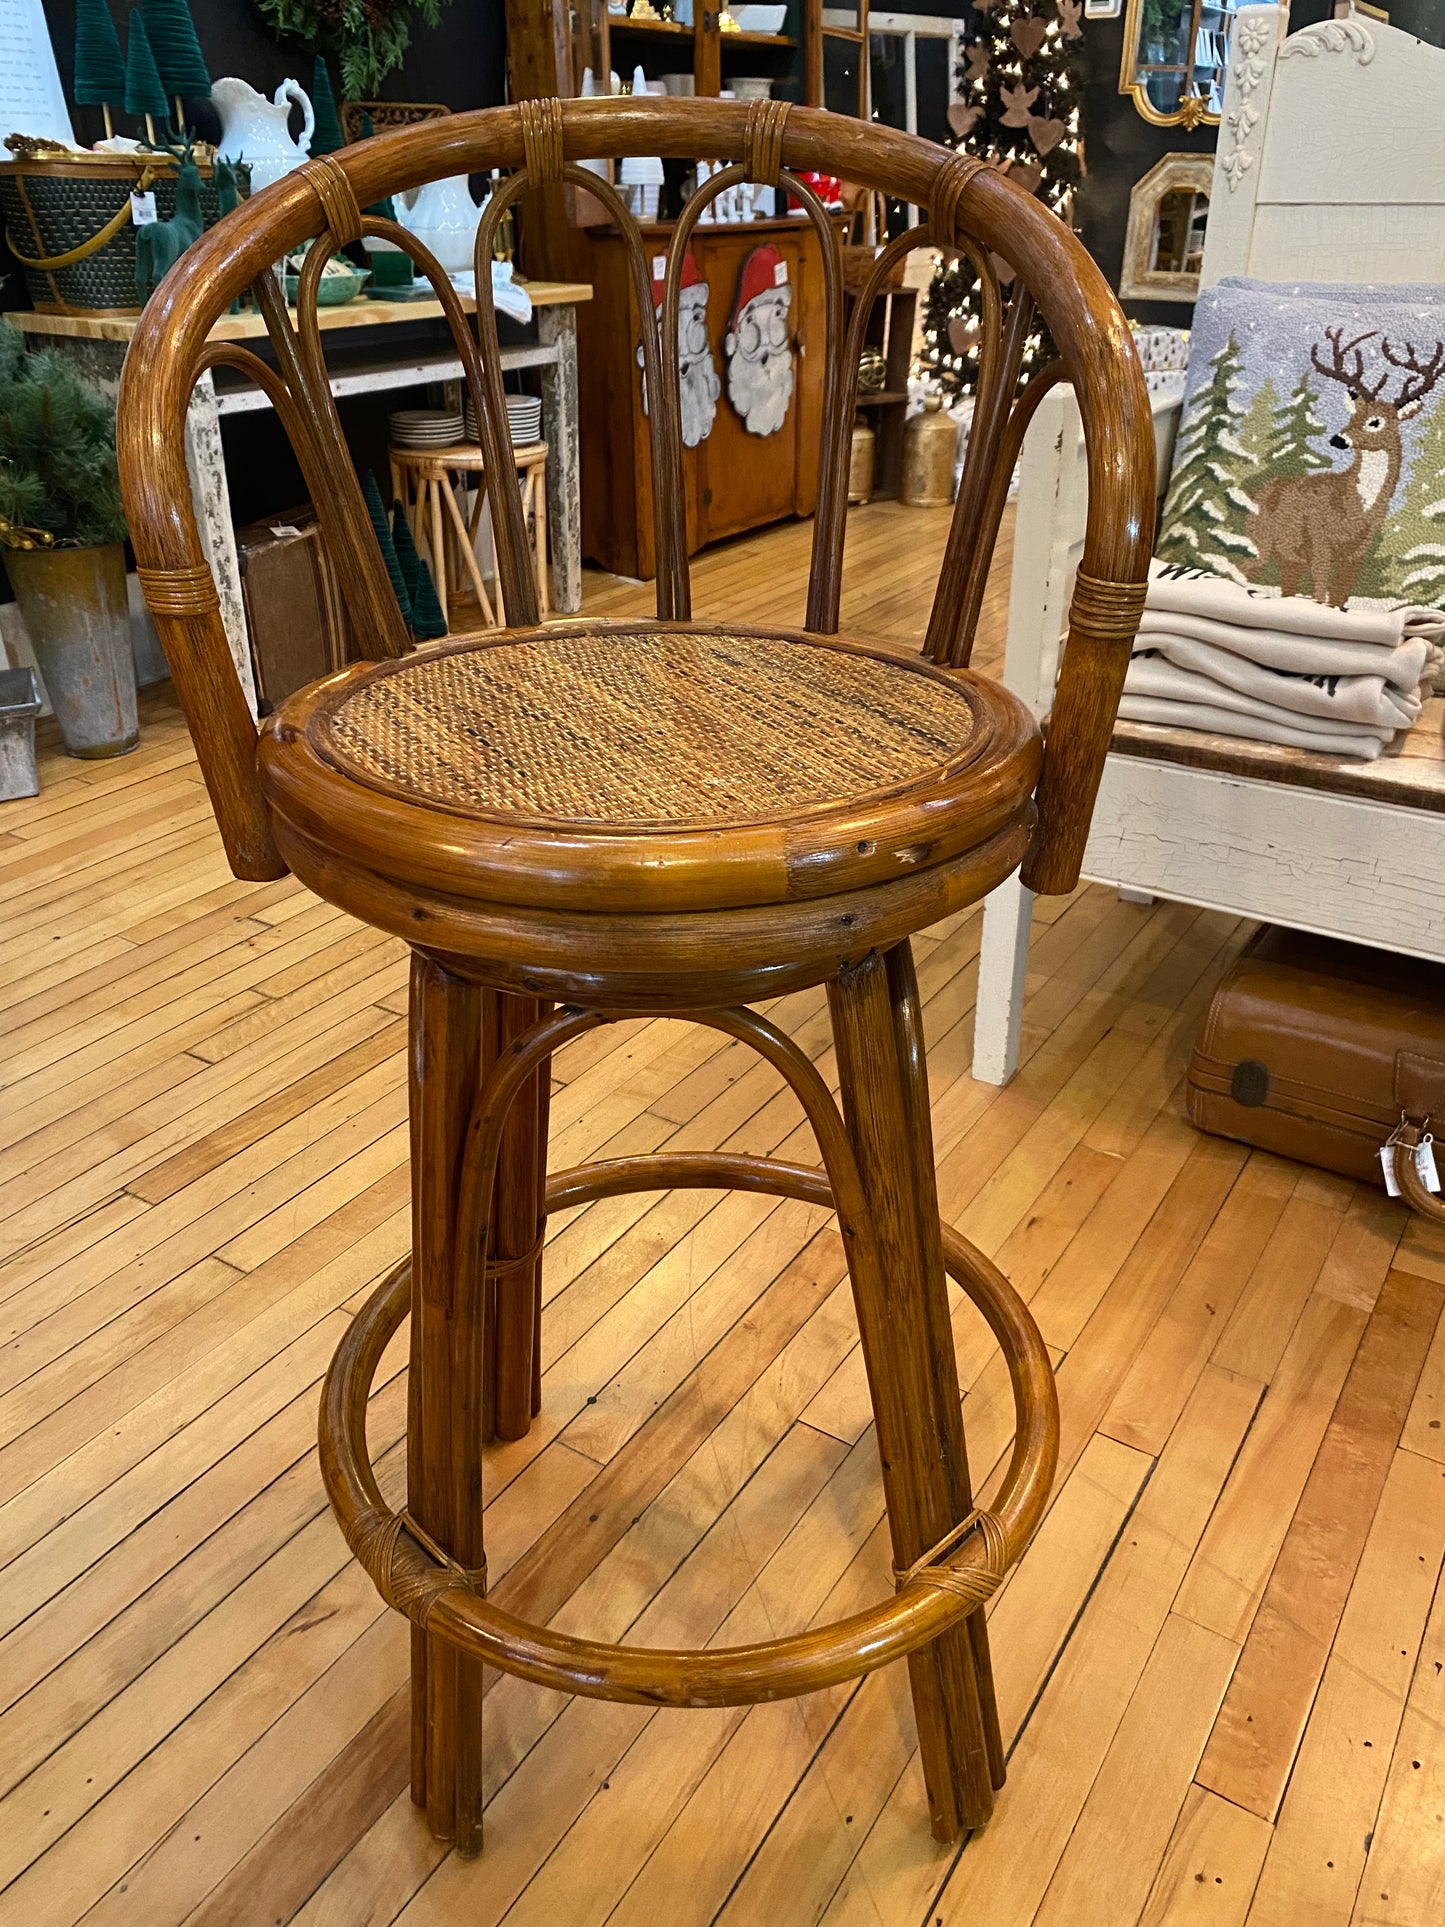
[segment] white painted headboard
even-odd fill
[[[1445,51],[1361,14],[1308,26],[1287,37],[1287,13],[1277,6],[1241,8],[1235,20],[1202,266],[1203,288],[1228,275],[1251,274],[1274,280],[1411,282],[1445,280]]]

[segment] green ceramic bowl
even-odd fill
[[[317,303],[319,307],[342,305],[350,301],[360,294],[371,277],[369,270],[350,268],[346,273],[322,276],[317,289]],[[288,303],[295,306],[300,277],[289,273],[286,277],[286,295]]]

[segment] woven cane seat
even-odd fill
[[[829,853],[848,855],[852,885],[896,872],[901,849],[914,867],[956,852],[1026,806],[1036,773],[1036,730],[1012,697],[980,677],[940,671],[922,660],[836,638],[655,622],[630,624],[579,623],[450,642],[389,663],[358,665],[284,706],[277,731],[334,802],[349,851],[454,888],[462,882],[502,900],[571,905],[582,888],[590,906],[703,908],[772,901],[836,889]],[[291,762],[263,749],[277,804],[289,816]],[[430,851],[423,871],[412,866],[423,845]]]

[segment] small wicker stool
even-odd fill
[[[476,598],[487,626],[504,626],[506,617],[493,533],[491,552],[493,589],[489,595],[475,548],[485,493],[480,483],[485,474],[484,454],[476,443],[460,443],[443,449],[421,450],[392,445],[389,454],[393,499],[401,499],[415,538],[428,554],[444,617],[469,586]],[[547,443],[540,441],[515,447],[513,452],[526,523],[531,532],[541,614],[550,613],[546,479]],[[458,496],[468,476],[478,478],[473,501],[466,513]]]

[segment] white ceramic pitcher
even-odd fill
[[[250,167],[253,193],[300,166],[308,158],[315,122],[311,100],[295,79],[282,80],[271,100],[239,78],[227,77],[215,81],[210,94],[221,120],[221,135],[217,150],[220,158],[230,161],[246,160]],[[301,109],[304,125],[299,138],[293,139],[289,130],[290,109],[293,103]]]
[[[461,175],[425,183],[399,212],[400,223],[434,254],[440,266],[450,274],[472,270],[476,231],[483,210],[473,201],[467,176]]]

